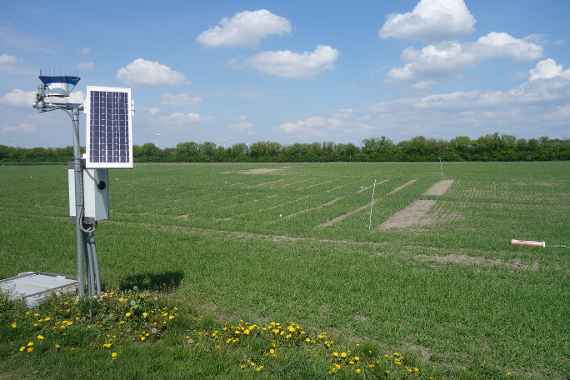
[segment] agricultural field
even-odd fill
[[[111,170],[110,219],[97,226],[97,243],[102,277],[107,288],[151,287],[161,281],[175,287],[166,298],[199,319],[218,323],[294,321],[314,331],[327,331],[344,345],[374,344],[383,353],[401,352],[435,378],[491,378],[566,379],[570,371],[570,162],[531,163],[432,163],[230,164],[138,164],[134,170]],[[0,168],[0,279],[27,270],[75,274],[73,231],[68,216],[65,166],[4,166]],[[0,343],[0,372],[13,373],[14,378],[24,377],[23,373],[41,373],[44,378],[80,377],[135,378],[320,378],[363,374],[332,374],[317,366],[296,370],[248,372],[228,360],[163,343],[155,346],[128,348],[115,363],[88,357],[62,353],[55,359],[19,355]],[[510,246],[511,238],[546,241],[547,248],[537,249]],[[154,365],[149,358],[161,358]]]

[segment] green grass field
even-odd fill
[[[306,363],[292,353],[288,356],[297,364],[274,371],[248,372],[236,365],[245,351],[219,352],[189,347],[181,343],[188,326],[240,321],[294,321],[313,331],[328,331],[343,345],[372,344],[383,352],[402,352],[436,378],[495,378],[564,379],[570,375],[570,249],[548,245],[570,245],[570,162],[536,163],[448,163],[441,173],[439,164],[423,163],[246,164],[139,164],[135,170],[112,170],[110,175],[111,219],[97,226],[97,243],[102,275],[106,288],[145,286],[150,282],[171,282],[177,288],[165,297],[191,316],[173,333],[157,343],[125,345],[120,360],[111,362],[102,353],[66,352],[22,356],[11,343],[0,343],[0,370],[9,378],[35,377],[52,378],[323,378],[330,376],[318,358]],[[68,221],[66,171],[63,166],[0,166],[0,279],[28,270],[75,274],[73,227]],[[384,230],[379,225],[417,200],[434,200],[436,205],[413,226]],[[511,248],[511,238],[546,241],[546,249]],[[442,178],[455,180],[448,192],[439,196],[423,194]],[[370,232],[369,228],[371,184],[377,181]]]

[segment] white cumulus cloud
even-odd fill
[[[174,70],[168,66],[156,61],[151,61],[141,58],[137,58],[126,66],[121,68],[117,72],[117,78],[127,83],[135,85],[145,85],[149,86],[168,85],[183,83],[186,80],[183,74]]]
[[[265,9],[251,11],[243,11],[236,14],[230,18],[223,18],[218,25],[211,28],[199,34],[196,39],[198,43],[210,47],[233,46],[255,46],[263,39],[271,35],[281,35],[290,33],[292,28],[290,23],[286,18],[276,15]]]
[[[532,36],[522,39],[516,38],[507,33],[495,32],[491,32],[477,40],[471,47],[478,56],[483,57],[509,57],[516,60],[534,60],[540,58],[543,52],[543,48],[533,40]]]
[[[389,15],[386,22],[379,31],[380,38],[396,38],[410,40],[433,41],[447,39],[471,33],[475,30],[475,25],[476,21],[465,4],[464,0],[421,0],[412,11],[406,13]]]
[[[456,72],[468,66],[477,64],[482,61],[497,58],[507,58],[518,61],[539,59],[544,51],[541,46],[524,38],[522,39],[516,38],[506,33],[492,32],[471,43],[447,42],[427,45],[421,49],[408,48],[403,51],[401,58],[407,63],[400,67],[391,69],[388,73],[388,78],[396,80],[419,80],[432,77],[443,76]]]
[[[550,79],[558,77],[564,77],[570,80],[570,69],[564,70],[562,66],[558,64],[554,59],[549,58],[539,61],[534,68],[529,71],[529,80],[531,81],[543,79]]]
[[[26,91],[19,89],[14,89],[0,97],[0,104],[12,106],[17,107],[32,107],[35,101],[35,91]]]
[[[334,137],[351,139],[355,134],[359,134],[371,130],[371,126],[364,122],[356,114],[354,110],[350,109],[341,109],[329,116],[311,116],[300,120],[284,122],[279,127],[283,132],[294,137],[305,138],[330,138]]]
[[[365,107],[339,110],[328,115],[315,115],[294,121],[288,121],[280,125],[280,130],[296,141],[358,141],[364,138],[386,136],[399,140],[421,135],[438,138],[449,138],[462,135],[474,137],[489,133],[503,133],[512,134],[522,137],[533,137],[547,135],[554,137],[567,137],[570,112],[570,71],[552,61],[552,66],[559,66],[555,74],[526,81],[515,87],[505,90],[477,90],[440,93],[424,96],[402,97],[384,101]]]
[[[318,45],[314,51],[298,53],[287,50],[277,51],[267,51],[256,54],[249,59],[249,63],[257,70],[264,73],[276,76],[290,78],[311,78],[324,71],[332,68],[337,60],[339,55],[338,50],[326,45]]]
[[[176,94],[166,93],[161,95],[160,100],[161,104],[168,105],[192,105],[200,103],[203,100],[199,97],[188,93],[178,93]]]

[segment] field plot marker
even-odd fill
[[[364,192],[368,190],[374,186],[372,185],[364,187],[363,187],[356,192],[356,194],[359,194]],[[386,179],[379,182],[376,182],[376,185],[380,185],[385,183],[389,181],[389,179]]]
[[[369,231],[371,230],[372,224],[373,209],[374,201],[374,197],[376,184],[376,180],[375,178],[373,185],[373,186],[370,205],[371,205],[370,209],[369,222]]]
[[[341,196],[326,202],[314,207],[304,209],[282,217],[278,221],[282,219],[288,219],[314,211],[331,206],[344,199],[348,196]],[[388,181],[387,179],[376,183],[378,185],[382,184]],[[358,194],[364,191],[360,189],[353,194]],[[372,185],[365,188],[368,189],[372,187]],[[328,182],[334,182],[333,180]],[[347,185],[342,185],[345,186]]]
[[[373,207],[377,200],[373,200],[375,201],[369,203],[356,209],[354,209],[338,216],[319,225],[319,227],[330,227],[354,215],[366,210],[370,207]],[[392,195],[413,184],[418,180],[411,180],[389,192],[386,196]]]

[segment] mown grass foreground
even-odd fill
[[[0,369],[7,378],[292,378],[368,378],[397,377],[472,378],[565,378],[569,375],[570,250],[562,246],[536,250],[510,247],[510,238],[545,240],[549,245],[569,245],[570,163],[446,164],[442,173],[439,164],[243,164],[140,165],[129,171],[114,170],[111,174],[111,220],[99,225],[97,235],[101,270],[107,289],[155,289],[165,285],[173,290],[158,297],[156,307],[178,308],[165,330],[135,323],[124,337],[96,324],[94,314],[80,313],[84,321],[68,327],[80,331],[61,343],[33,324],[49,315],[48,332],[55,320],[71,320],[48,309],[35,316],[8,304],[2,312]],[[25,270],[74,274],[73,230],[67,219],[67,186],[64,166],[24,167],[0,167],[0,212],[5,222],[0,229],[0,278]],[[387,231],[377,228],[396,213],[420,199],[436,201],[428,223]],[[423,193],[442,178],[455,180],[448,193],[435,197]],[[122,308],[117,292],[110,308],[102,307],[101,317],[118,308],[112,321],[121,321],[131,311]],[[369,232],[369,210],[350,213],[370,203],[370,186],[375,178],[378,184]],[[285,337],[290,326],[307,334],[289,345]],[[119,336],[110,343],[106,334]],[[34,343],[32,352],[27,352],[29,342]]]

